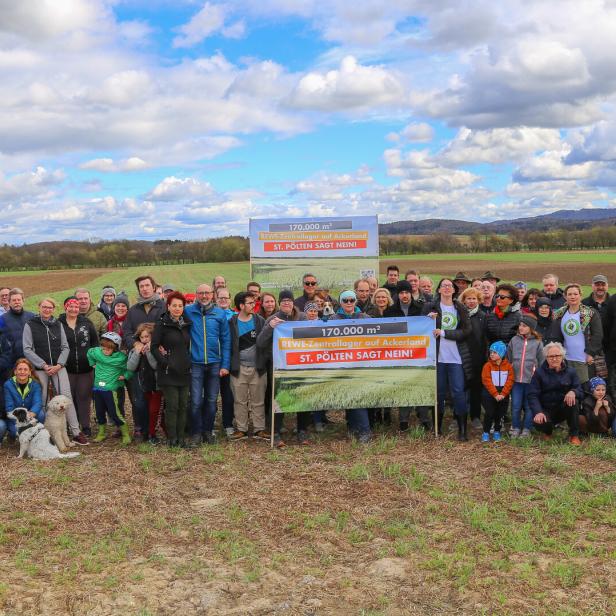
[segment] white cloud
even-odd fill
[[[65,175],[62,170],[50,171],[40,166],[31,172],[21,173],[6,177],[0,172],[0,203],[18,202],[35,197],[41,198],[53,195],[53,190],[65,180]]]
[[[173,41],[174,48],[183,48],[192,47],[200,43],[207,38],[219,32],[228,38],[240,38],[244,36],[245,32],[245,25],[243,21],[238,21],[225,27],[226,14],[225,9],[222,5],[205,2],[201,10],[193,16],[189,22],[177,28],[179,36],[175,37]]]
[[[85,162],[80,165],[80,168],[94,170],[104,172],[116,172],[139,171],[148,168],[148,165],[145,161],[138,157],[131,157],[123,160],[115,161],[111,158],[102,158],[90,160]]]
[[[461,128],[453,139],[439,154],[438,158],[447,164],[458,165],[484,162],[498,164],[522,159],[538,151],[559,148],[561,144],[559,130],[519,127],[517,128],[503,128],[487,130],[473,130],[466,128]]]
[[[361,66],[353,56],[347,56],[342,61],[339,69],[327,71],[326,73],[312,72],[302,77],[289,98],[289,103],[292,107],[325,111],[339,111],[386,106],[395,106],[403,104],[405,96],[404,87],[396,75],[380,66]]]
[[[548,151],[527,160],[516,169],[513,177],[516,182],[542,182],[556,180],[587,180],[593,177],[597,172],[598,166],[590,162],[575,164],[566,164],[567,157],[571,148],[565,144],[562,149]]]

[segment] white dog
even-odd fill
[[[20,447],[18,458],[22,458],[26,455],[35,460],[47,460],[61,458],[71,458],[80,455],[77,451],[66,454],[62,454],[55,445],[50,442],[50,435],[43,425],[37,420],[35,415],[23,407],[19,407],[7,413],[7,416],[15,420]]]
[[[69,447],[74,446],[69,437],[67,431],[66,410],[72,402],[69,398],[63,395],[57,395],[50,400],[47,405],[44,426],[49,433],[52,441],[61,453],[65,453]]]

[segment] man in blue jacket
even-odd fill
[[[212,287],[205,283],[196,288],[196,302],[186,307],[185,313],[192,323],[190,330],[191,338],[191,412],[190,429],[191,437],[190,444],[197,447],[202,441],[211,444],[215,442],[214,429],[217,398],[220,386],[220,378],[229,374],[231,355],[231,340],[227,317],[223,310],[214,304]]]

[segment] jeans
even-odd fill
[[[139,431],[144,435],[148,435],[149,421],[148,401],[146,400],[144,392],[139,383],[139,379],[135,377],[129,381],[129,385],[131,393],[132,409],[134,428],[135,432]]]
[[[446,396],[448,388],[451,392],[455,415],[461,416],[467,413],[467,405],[465,391],[465,378],[463,368],[461,364],[437,363],[437,390],[438,410],[439,416],[443,416]]]
[[[220,378],[220,391],[222,406],[222,414],[223,426],[225,429],[229,428],[233,428],[234,412],[234,398],[231,383],[231,375],[227,375]]]
[[[95,389],[93,391],[93,397],[97,422],[99,426],[105,426],[108,417],[112,420],[116,427],[119,427],[126,424],[124,413],[125,389],[122,387],[114,391]]]
[[[525,429],[530,430],[532,426],[532,414],[528,402],[528,394],[530,387],[530,383],[521,383],[515,382],[511,392],[512,418],[512,428],[517,429]],[[521,412],[523,408],[525,412],[524,414],[523,427],[522,424],[522,417]]]
[[[8,428],[7,425],[7,421],[0,419],[0,443],[1,443]]]
[[[500,432],[503,418],[508,407],[509,401],[509,396],[500,401],[498,401],[490,394],[485,390],[482,393],[482,402],[484,409],[483,432],[488,434],[493,424],[495,432]]]
[[[572,406],[568,406],[563,402],[558,407],[550,409],[544,409],[543,412],[546,417],[546,421],[540,424],[533,421],[534,429],[546,434],[551,435],[556,424],[566,420],[569,430],[569,436],[579,436],[579,405],[577,402]]]
[[[349,431],[354,435],[358,436],[364,434],[371,434],[368,411],[366,408],[358,408],[356,409],[350,409],[346,410],[346,420]]]
[[[204,364],[192,363],[191,372],[191,406],[190,431],[192,436],[212,432],[214,427],[217,399],[220,387],[220,362]]]

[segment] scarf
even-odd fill
[[[468,313],[469,317],[471,317],[475,315],[479,310],[479,305],[476,306],[476,307],[472,309],[468,309]]]
[[[118,333],[123,338],[123,323],[126,319],[127,315],[126,313],[123,317],[119,317],[115,314],[107,323],[107,328],[106,328],[108,332],[114,332]]]
[[[510,306],[505,307],[504,311],[501,310],[497,304],[492,312],[497,316],[498,319],[502,320],[510,311]]]
[[[204,314],[210,310],[214,305],[215,304],[211,301],[208,301],[208,302],[204,304],[200,304],[200,309],[202,314]]]
[[[149,298],[143,298],[142,296],[138,296],[136,303],[143,306],[148,305],[152,305],[158,301],[160,300],[159,294],[155,293]]]

